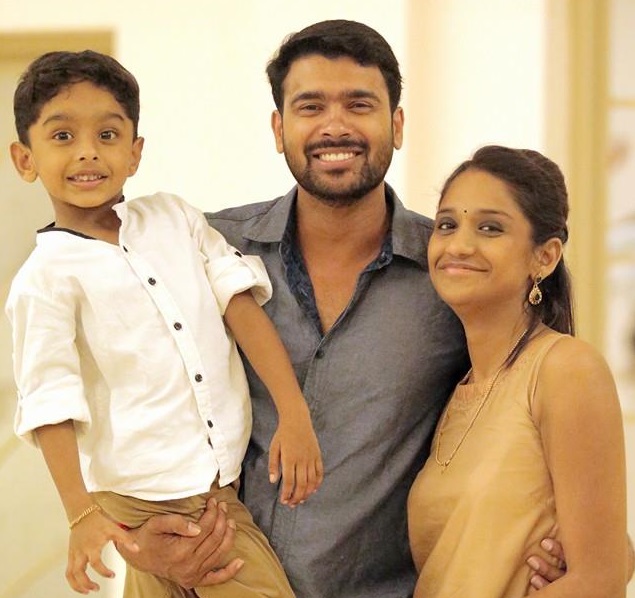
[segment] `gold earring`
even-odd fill
[[[528,300],[531,305],[536,306],[540,304],[542,300],[543,296],[541,291],[538,285],[543,281],[542,277],[538,274],[535,279],[532,287],[529,293]]]

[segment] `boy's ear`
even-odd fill
[[[142,156],[142,152],[144,144],[144,137],[137,137],[133,142],[131,155],[131,159],[129,167],[128,177],[133,176],[137,172],[140,162]]]
[[[37,178],[38,175],[30,148],[22,143],[18,142],[13,142],[10,147],[10,153],[14,165],[21,178],[27,182],[34,182]]]

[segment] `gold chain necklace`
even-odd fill
[[[465,431],[447,459],[442,461],[440,458],[440,449],[443,432],[448,416],[449,409],[446,409],[440,424],[435,453],[435,462],[445,470],[454,458],[462,444],[474,425],[479,415],[486,403],[500,374],[511,356],[527,333],[529,329],[525,329],[524,331],[516,341],[498,369],[495,373],[487,387],[476,410]],[[464,379],[468,379],[472,370],[470,368]]]

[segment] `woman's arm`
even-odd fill
[[[559,527],[567,564],[566,575],[540,591],[541,596],[574,597],[605,595],[617,598],[624,595],[627,581],[626,487],[623,431],[620,406],[613,378],[605,361],[593,348],[578,339],[567,338],[556,343],[543,362],[536,391],[534,415],[541,434],[547,463],[553,480]]]

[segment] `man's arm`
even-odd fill
[[[172,580],[184,588],[219,584],[233,578],[244,564],[243,560],[237,558],[228,563],[227,556],[234,543],[235,529],[235,521],[226,519],[226,508],[224,503],[217,504],[214,498],[209,498],[205,512],[196,524],[178,515],[161,515],[152,517],[142,526],[129,532],[133,535],[140,550],[134,554],[118,543],[117,549],[128,563],[139,570]]]

